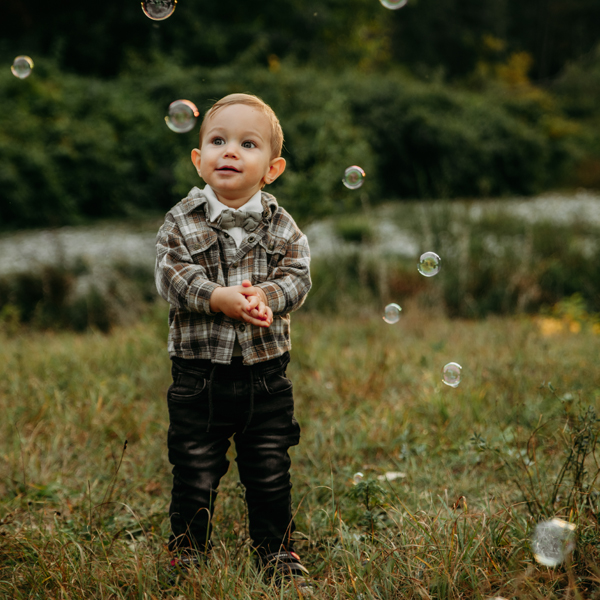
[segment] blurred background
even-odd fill
[[[0,190],[0,320],[6,329],[24,323],[108,329],[128,314],[128,306],[155,299],[152,282],[153,237],[165,212],[199,182],[188,156],[197,143],[198,125],[185,135],[171,132],[163,121],[170,103],[180,97],[193,101],[202,113],[220,96],[239,91],[260,95],[279,115],[285,134],[286,174],[270,189],[306,230],[315,250],[313,306],[326,311],[359,279],[358,303],[380,303],[420,294],[452,316],[478,317],[493,313],[566,309],[556,305],[565,299],[593,320],[600,309],[599,227],[600,134],[600,4],[595,0],[411,0],[400,10],[388,10],[377,0],[284,0],[259,5],[238,0],[226,3],[180,0],[172,17],[160,22],[147,19],[137,1],[102,4],[66,0],[58,5],[37,0],[4,1],[0,30]],[[440,272],[441,288],[432,293],[415,268],[420,251],[434,250],[455,265]],[[340,184],[345,167],[358,164],[368,173],[364,187],[352,192]],[[23,53],[36,63],[31,76],[21,80],[11,75],[10,64]],[[532,218],[523,217],[523,198],[553,193]],[[106,237],[115,230],[124,247]],[[26,236],[23,230],[34,228],[45,233]]]

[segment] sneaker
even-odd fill
[[[312,585],[308,579],[309,575],[308,569],[302,564],[299,555],[292,551],[280,551],[260,556],[260,565],[266,578],[269,580],[273,579],[277,585],[281,585],[286,580],[294,584],[301,594],[308,595],[312,593]]]

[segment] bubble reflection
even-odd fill
[[[399,9],[403,7],[407,4],[408,0],[380,0],[380,3],[386,8],[391,10],[395,10]]]
[[[402,309],[399,305],[395,303],[391,303],[386,306],[384,310],[383,320],[389,324],[393,324],[397,323],[400,319]]]
[[[196,119],[199,115],[199,112],[195,104],[187,100],[178,100],[171,103],[168,110],[168,116],[165,117],[166,124],[171,130],[177,133],[185,133],[190,131],[195,126]]]
[[[462,367],[458,363],[450,362],[444,366],[443,371],[443,383],[451,387],[456,388],[460,384],[461,378],[461,371]]]
[[[34,65],[32,59],[28,56],[22,55],[16,57],[11,68],[12,74],[20,79],[25,79],[30,75]]]
[[[562,563],[575,548],[575,533],[576,525],[557,518],[551,520],[538,523],[534,531],[532,539],[532,548],[535,560],[541,564],[550,567],[554,567]]]
[[[364,171],[361,167],[354,165],[356,166],[351,166],[346,169],[344,175],[342,182],[349,189],[358,189],[363,185],[366,175]]]
[[[436,253],[432,252],[424,252],[420,257],[418,267],[418,271],[423,275],[427,277],[431,277],[436,275],[439,271],[441,267],[441,259]]]
[[[178,0],[148,0],[141,2],[142,10],[147,17],[155,21],[165,20],[173,14]]]

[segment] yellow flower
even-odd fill
[[[563,323],[561,320],[549,317],[538,317],[537,322],[538,326],[543,336],[551,336],[562,331],[563,331]]]

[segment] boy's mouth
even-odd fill
[[[229,171],[239,173],[240,171],[234,167],[230,166],[224,166],[217,169],[215,170],[220,171]]]

